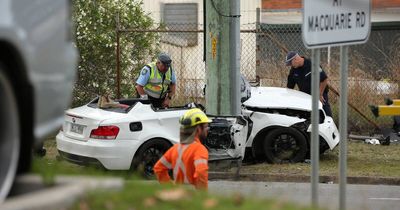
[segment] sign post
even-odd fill
[[[365,43],[369,37],[371,21],[370,17],[371,5],[370,0],[303,0],[303,8],[304,6],[303,16],[302,35],[304,44],[308,49],[312,49],[312,101],[312,118],[311,153],[312,172],[311,176],[312,206],[318,206],[318,197],[319,143],[318,126],[313,126],[318,124],[318,106],[313,105],[319,100],[316,94],[320,91],[317,85],[319,81],[319,56],[320,52],[318,48],[336,46],[340,46],[341,73],[340,74],[340,106],[339,121],[340,140],[339,175],[339,208],[342,210],[346,209],[347,159],[347,87],[348,65],[348,45]]]
[[[320,62],[320,49],[312,49],[312,57],[311,86],[312,104],[311,123],[312,127],[311,134],[311,163],[312,167],[311,174],[312,201],[312,206],[317,207],[318,205],[318,198],[319,168],[319,110],[319,100],[320,92],[319,88],[320,80],[320,74],[319,70]]]
[[[340,46],[340,65],[341,69],[340,78],[340,89],[341,93],[340,98],[340,103],[339,124],[340,140],[341,140],[340,144],[339,153],[339,210],[346,210],[346,195],[347,173],[347,113],[348,115],[347,102],[348,90],[347,86],[348,68],[348,46]]]

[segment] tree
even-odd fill
[[[87,102],[97,95],[107,93],[116,93],[116,23],[117,25],[116,17],[119,16],[120,28],[149,29],[153,24],[153,20],[141,9],[142,1],[134,0],[73,0],[73,20],[75,24],[76,32],[76,44],[80,54],[80,59],[78,67],[78,77],[75,85],[73,106],[80,105]],[[133,96],[135,92],[134,83],[137,74],[147,58],[154,55],[157,50],[158,36],[153,33],[131,33],[129,34],[122,34],[120,41],[121,91],[122,97],[129,97]]]

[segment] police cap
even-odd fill
[[[165,53],[160,53],[158,56],[158,60],[168,67],[170,67],[172,61],[169,55]]]

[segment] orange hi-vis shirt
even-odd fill
[[[195,138],[194,142],[187,144],[183,144],[179,143],[170,148],[160,159],[155,165],[153,169],[160,183],[165,183],[172,182],[168,172],[168,171],[173,169],[174,183],[185,184],[190,184],[194,185],[196,189],[203,189],[207,190],[208,186],[208,152],[206,148],[202,144],[198,138]]]

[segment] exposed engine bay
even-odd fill
[[[248,130],[247,121],[242,117],[214,117],[209,125],[209,129],[207,138],[202,142],[210,152],[210,159],[218,159],[228,155],[232,158],[243,158],[241,153],[238,151],[244,150],[245,146],[245,141],[247,138]]]
[[[212,121],[209,125],[209,130],[207,139],[203,142],[202,142],[207,148],[220,149],[232,149],[236,148],[232,140],[231,134],[231,130],[233,125],[226,119],[223,119],[217,118],[212,120]]]

